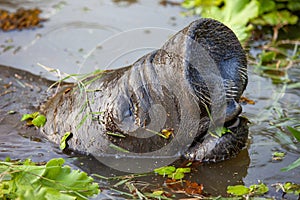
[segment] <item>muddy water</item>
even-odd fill
[[[69,74],[90,72],[96,69],[105,69],[128,65],[142,55],[160,46],[168,37],[188,24],[194,18],[184,18],[180,16],[181,8],[174,6],[163,6],[155,1],[100,1],[93,0],[83,3],[79,0],[67,1],[8,1],[0,0],[0,7],[9,10],[13,10],[17,7],[33,7],[37,6],[44,10],[43,17],[49,18],[43,28],[18,32],[16,31],[5,33],[0,31],[0,65],[5,65],[39,74],[50,79],[57,79],[53,75],[40,67],[37,63],[53,68]],[[242,113],[250,119],[250,137],[247,149],[243,150],[236,158],[216,164],[198,166],[188,178],[204,185],[205,191],[214,195],[224,194],[228,185],[241,184],[250,185],[262,181],[270,186],[269,196],[280,198],[281,194],[276,192],[270,185],[279,182],[291,181],[300,184],[300,168],[287,172],[283,172],[279,170],[294,161],[300,156],[300,144],[295,142],[285,129],[286,125],[299,125],[300,113],[300,89],[291,88],[287,85],[274,85],[270,79],[258,75],[251,65],[249,71],[249,84],[244,96],[255,101],[256,105],[245,105]],[[92,157],[79,155],[70,152],[62,153],[57,146],[39,137],[36,130],[24,127],[19,121],[22,114],[35,110],[47,95],[44,92],[50,83],[19,71],[10,70],[1,67],[0,122],[0,160],[8,156],[14,159],[24,159],[29,157],[35,161],[46,161],[55,157],[62,157],[66,159],[68,164],[84,170],[89,173],[96,173],[107,176],[124,174],[104,165]],[[295,66],[288,71],[289,79],[296,83],[300,81],[300,73],[299,66]],[[272,153],[276,151],[285,152],[287,156],[281,161],[272,161]],[[143,180],[154,183],[162,183],[163,179],[159,177],[149,177]],[[107,198],[115,195],[109,190],[105,190],[98,198]],[[18,111],[14,114],[6,114],[10,110]],[[100,183],[104,187],[108,187],[110,183]],[[9,96],[3,93],[11,89]],[[289,199],[298,199],[294,196],[288,196]],[[3,84],[13,82],[10,86]],[[23,91],[17,94],[13,91]],[[6,47],[11,47],[8,51]]]

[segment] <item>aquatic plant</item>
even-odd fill
[[[69,166],[63,165],[65,161],[61,158],[57,158],[51,160],[46,163],[36,163],[28,159],[24,161],[10,161],[9,159],[5,161],[0,161],[0,199],[71,199],[80,199],[82,200],[97,194],[100,192],[98,184],[94,182],[93,178],[89,177],[86,173],[78,170],[72,170]]]

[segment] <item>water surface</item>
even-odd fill
[[[99,69],[115,68],[128,65],[144,54],[160,47],[167,38],[193,21],[192,17],[184,18],[180,16],[181,8],[176,6],[161,6],[158,1],[100,1],[92,0],[84,2],[78,0],[66,1],[34,1],[0,0],[1,8],[13,11],[17,7],[40,7],[43,11],[42,16],[49,19],[41,29],[5,32],[0,32],[0,44],[14,47],[7,51],[0,47],[0,65],[5,65],[39,74],[50,79],[56,79],[53,75],[40,67],[37,63],[53,68],[59,69],[60,74],[86,73]],[[268,185],[270,190],[267,196],[274,196],[279,199],[281,194],[275,191],[271,184],[290,181],[300,184],[300,168],[287,172],[281,172],[280,169],[295,161],[300,155],[300,146],[285,129],[286,125],[300,125],[300,93],[299,89],[289,89],[287,84],[274,85],[271,79],[260,76],[255,71],[253,66],[249,66],[249,84],[244,94],[248,98],[255,101],[256,105],[244,105],[242,114],[251,120],[250,129],[250,136],[247,148],[240,153],[236,158],[216,164],[200,165],[189,175],[189,179],[203,184],[206,192],[213,195],[224,194],[228,185],[243,184],[248,186],[262,181]],[[8,107],[1,96],[0,117],[0,160],[8,156],[14,159],[21,159],[30,158],[35,161],[46,161],[55,157],[62,157],[67,160],[67,164],[81,169],[89,173],[96,173],[107,176],[125,174],[104,165],[92,157],[79,155],[70,152],[66,154],[62,153],[56,145],[44,140],[38,136],[35,130],[26,128],[19,122],[20,116],[29,110],[25,108]],[[300,82],[300,66],[295,66],[288,70],[289,78],[294,82]],[[42,86],[30,100],[31,106],[37,106],[42,93],[47,88]],[[272,153],[276,151],[285,152],[287,156],[281,161],[272,161]],[[155,184],[162,184],[164,179],[157,176],[150,176],[142,179]],[[110,190],[106,190],[97,198],[107,198],[115,195]],[[17,101],[26,101],[26,90]],[[8,115],[7,111],[13,109],[18,112],[14,115]],[[108,187],[111,183],[101,182],[101,187]],[[11,77],[12,82],[16,83],[16,77]],[[294,195],[288,199],[298,199]]]

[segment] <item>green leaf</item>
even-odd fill
[[[191,172],[191,168],[185,167],[187,168],[178,168],[177,167],[176,172],[186,173],[190,173]]]
[[[276,9],[276,5],[274,1],[272,0],[260,0],[259,3],[260,4],[259,7],[259,14],[262,15],[264,13],[272,11],[275,9]]]
[[[24,114],[21,119],[21,121],[26,121],[24,120],[32,119],[32,114]]]
[[[287,89],[289,89],[300,88],[300,82],[298,82],[294,83],[288,84]]]
[[[76,130],[78,130],[86,121],[89,116],[89,114],[84,115],[83,117],[79,123],[76,127]]]
[[[300,131],[292,127],[288,126],[287,127],[287,128],[293,135],[297,140],[299,143],[300,141]]]
[[[5,190],[0,189],[0,195],[15,199],[54,199],[64,200],[65,199],[77,199],[81,200],[99,193],[98,184],[93,182],[93,179],[85,173],[78,170],[73,170],[68,166],[63,166],[65,159],[59,158],[50,160],[46,165],[37,165],[29,160],[22,163],[0,162],[0,173],[11,175],[5,179],[1,179],[0,188],[5,188]]]
[[[202,16],[212,18],[218,20],[222,22],[230,28],[231,28],[236,35],[240,41],[244,41],[250,36],[249,32],[251,27],[248,27],[248,22],[249,24],[250,20],[258,16],[258,12],[259,5],[258,1],[254,0],[250,1],[246,0],[234,1],[228,0],[224,1],[225,5],[221,8],[217,7],[218,6],[213,6],[206,9],[203,9]]]
[[[221,137],[225,134],[227,133],[231,133],[233,132],[229,129],[225,127],[217,127],[215,131],[216,135],[220,137]]]
[[[112,143],[108,146],[111,148],[115,149],[115,150],[120,152],[129,153],[129,151],[123,148]]]
[[[275,152],[271,155],[274,157],[277,157],[282,158],[286,155],[285,154],[284,152]]]
[[[23,121],[33,119],[39,115],[39,112],[33,112],[35,113],[28,114],[24,114],[22,117],[21,121]]]
[[[127,137],[125,135],[121,133],[116,133],[118,132],[114,133],[116,132],[106,132],[107,136],[108,135],[119,137],[123,138]]]
[[[280,24],[283,25],[291,24],[292,25],[297,23],[298,19],[299,18],[295,15],[292,15],[289,11],[285,10],[282,11],[274,11],[266,14],[262,16],[263,22],[264,23],[260,25],[268,25],[275,26]]]
[[[189,168],[177,168],[175,172],[171,174],[168,175],[168,177],[173,179],[178,180],[183,179],[185,175],[183,174],[188,173],[192,172],[191,171],[191,169]]]
[[[228,15],[227,13],[228,17],[230,15],[229,13],[232,12],[230,18],[228,21],[231,24],[239,24],[245,26],[250,22],[250,20],[258,16],[258,11],[259,5],[258,1],[255,0],[251,0],[250,2],[247,0],[241,0],[237,1],[227,0],[226,3],[230,4],[231,9],[228,9]],[[234,11],[236,12],[234,14],[233,10]]]
[[[273,51],[267,51],[269,52],[264,51],[260,54],[259,58],[260,56],[260,62],[261,64],[273,62],[276,57],[277,53]]]
[[[291,148],[295,149],[296,151],[297,147],[295,144],[294,145],[293,138],[291,137],[287,134],[281,131],[277,131],[275,134],[275,137],[280,140],[282,145],[287,145]]]
[[[21,119],[21,121],[25,121],[25,120],[27,121],[27,125],[32,126],[30,125],[35,125],[37,127],[41,127],[45,125],[46,121],[46,117],[44,115],[40,115],[40,113],[38,112],[33,112],[35,113],[28,114],[24,114]]]
[[[263,183],[259,183],[261,184],[254,184],[249,187],[250,191],[251,194],[258,195],[262,195],[268,192],[269,190],[269,188]]]
[[[298,158],[298,159],[286,167],[282,168],[281,171],[285,171],[283,172],[288,171],[289,171],[300,166],[300,158]]]
[[[180,172],[175,172],[175,173],[168,175],[168,177],[176,180],[179,180],[184,178],[184,173]]]
[[[155,192],[154,190],[152,194],[156,196],[160,196],[165,192],[162,190],[156,190]]]
[[[60,149],[63,150],[67,147],[67,141],[72,137],[72,133],[70,132],[66,132],[62,138],[60,142]]]
[[[228,186],[227,189],[227,193],[230,194],[238,196],[242,196],[248,194],[250,190],[250,189],[243,185],[236,185],[234,186]]]
[[[176,168],[173,166],[165,166],[160,168],[154,169],[154,172],[158,173],[160,175],[164,175],[162,176],[169,175],[175,172]]]
[[[300,9],[300,2],[295,0],[296,1],[288,1],[288,3],[287,8],[292,11],[299,11]]]
[[[227,133],[231,133],[233,132],[229,129],[225,127],[218,127],[216,128],[215,128],[214,132],[209,131],[211,132],[209,132],[211,135],[217,137],[215,136],[220,137],[221,137],[225,134]]]
[[[115,184],[114,183],[114,187],[117,187],[124,184],[130,180],[129,178],[127,179],[125,179],[120,181]]]
[[[298,195],[300,194],[300,186],[299,184],[295,184],[290,182],[286,182],[283,186],[284,190],[285,190],[284,192],[293,194]]]
[[[45,125],[46,121],[46,117],[43,115],[39,115],[37,116],[32,120],[32,124],[36,126],[37,127],[41,127]]]

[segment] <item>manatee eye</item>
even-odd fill
[[[136,129],[135,125],[134,108],[131,99],[126,96],[121,95],[123,96],[118,96],[114,104],[114,110],[116,113],[116,115],[114,117],[114,122],[117,127],[121,130],[125,132],[130,131],[132,131]]]
[[[125,109],[122,115],[123,115],[123,119],[124,118],[132,116],[132,112],[129,106],[127,109]]]
[[[118,116],[119,119],[117,120],[120,122],[124,121],[125,118],[129,118],[133,116],[134,114],[134,109],[133,104],[131,99],[127,97],[122,96],[119,98],[118,105],[119,109]]]

